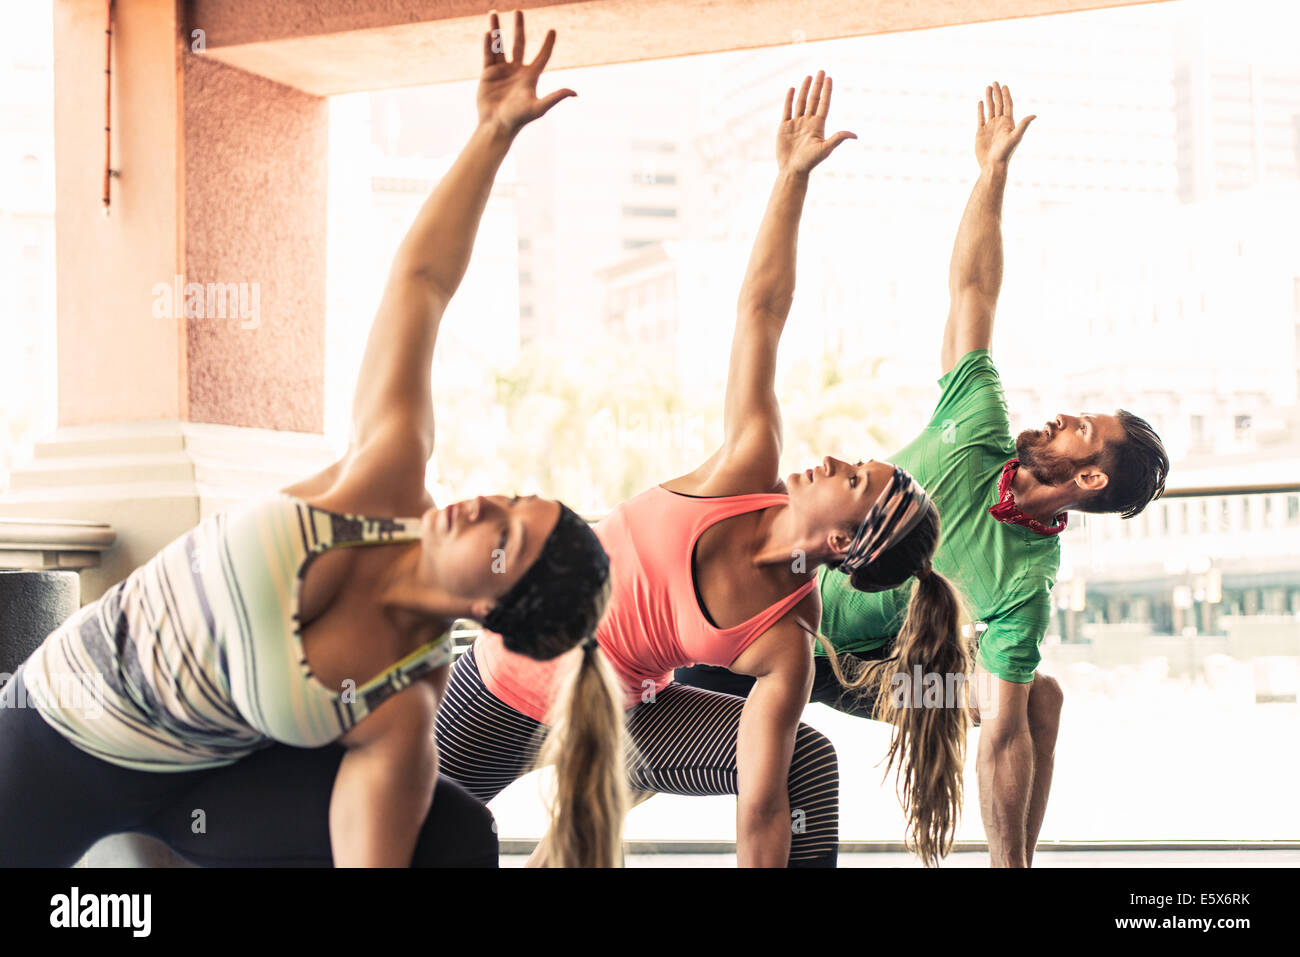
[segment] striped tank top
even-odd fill
[[[451,660],[450,634],[445,634],[358,687],[328,688],[313,676],[303,652],[298,617],[301,584],[310,560],[329,549],[419,540],[420,519],[370,518],[329,512],[284,494],[250,507],[216,515],[185,534],[54,631],[21,667],[29,700],[46,722],[80,749],[113,764],[138,770],[181,771],[226,765],[275,742],[301,747],[321,747],[338,739],[392,695]]]

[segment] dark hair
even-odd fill
[[[585,520],[560,502],[560,514],[537,559],[483,620],[484,627],[501,635],[507,650],[539,660],[550,660],[568,651],[581,641],[593,635],[608,603],[610,567],[609,558],[596,535]]]
[[[900,586],[917,573],[927,568],[937,547],[940,526],[938,511],[931,502],[921,518],[905,537],[877,556],[875,560],[860,567],[848,576],[854,590],[869,593],[891,590]]]
[[[506,649],[545,662],[582,645],[581,657],[561,684],[547,720],[551,730],[539,755],[540,764],[554,764],[556,788],[547,803],[551,821],[537,852],[540,864],[552,867],[608,867],[620,865],[622,825],[630,802],[626,780],[627,743],[621,687],[593,638],[610,597],[610,560],[595,533],[584,519],[560,503],[560,515],[535,562],[483,620],[484,626],[501,635]]]
[[[1104,488],[1076,506],[1077,510],[1090,513],[1120,513],[1125,520],[1141,513],[1149,503],[1163,494],[1170,465],[1168,456],[1160,438],[1146,421],[1122,409],[1114,413],[1125,433],[1124,441],[1108,442],[1094,462],[1108,476],[1108,483]]]
[[[857,591],[875,592],[896,588],[915,575],[917,581],[891,655],[881,661],[865,662],[854,675],[846,677],[834,649],[823,636],[818,636],[842,687],[864,694],[876,690],[873,718],[893,724],[886,774],[897,764],[899,794],[908,820],[906,845],[928,865],[933,865],[951,849],[963,803],[966,739],[970,721],[964,696],[941,707],[926,707],[897,692],[900,675],[906,687],[918,666],[924,675],[966,676],[972,668],[972,654],[960,631],[961,603],[957,592],[948,580],[930,566],[940,538],[940,516],[931,501],[917,525],[904,538],[850,575],[850,582]]]

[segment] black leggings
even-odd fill
[[[815,676],[809,699],[811,703],[821,703],[847,714],[871,719],[877,695],[874,687],[864,692],[846,691],[836,678],[828,658],[819,655],[814,658]],[[754,678],[734,673],[725,668],[704,665],[676,669],[674,679],[685,685],[739,696],[747,697],[755,682]],[[892,652],[894,642],[890,642],[872,651],[840,655],[841,668],[850,676],[855,672],[855,665],[866,660],[880,660]]]
[[[628,769],[633,790],[702,796],[737,794],[737,734],[743,699],[671,683],[650,702],[639,704],[627,714],[627,729],[634,752]],[[486,802],[532,768],[546,727],[491,695],[478,672],[472,647],[456,662],[436,724],[443,772],[467,788],[477,798]],[[798,725],[788,779],[792,827],[789,867],[835,867],[838,848],[838,763],[831,741],[806,724]]]
[[[328,813],[334,778],[345,750],[339,745],[307,750],[275,744],[223,768],[155,773],[122,768],[81,751],[48,725],[33,707],[0,707],[0,866],[71,866],[100,838],[122,832],[140,832],[161,840],[189,862],[202,866],[332,866]],[[440,774],[431,808],[419,837],[411,865],[422,867],[496,867],[498,862],[497,838],[491,812],[458,786]],[[5,687],[5,700],[22,702],[22,696],[8,697],[16,689]],[[21,668],[10,683],[23,681]]]

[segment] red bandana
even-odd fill
[[[999,522],[1022,525],[1039,534],[1046,535],[1057,535],[1067,527],[1068,514],[1063,512],[1057,515],[1055,525],[1047,526],[1023,513],[1015,503],[1010,487],[1020,464],[1018,459],[1012,459],[1004,465],[999,482],[999,503],[989,509],[989,513]]]

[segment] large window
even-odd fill
[[[439,446],[429,479],[440,502],[487,490],[545,491],[594,516],[646,487],[698,466],[721,438],[721,398],[737,290],[775,169],[771,143],[785,88],[822,67],[836,78],[832,126],[859,134],[815,173],[801,232],[798,288],[778,371],[786,434],[784,469],[802,469],[828,455],[887,458],[923,426],[935,401],[951,242],[972,183],[974,103],[993,79],[1011,85],[1018,113],[1039,115],[1013,161],[1004,214],[1005,273],[994,346],[1016,430],[1060,412],[1133,410],[1158,429],[1174,461],[1171,486],[1224,488],[1225,492],[1157,502],[1137,520],[1081,515],[1066,534],[1042,669],[1061,680],[1067,700],[1044,839],[1294,839],[1300,722],[1295,661],[1300,640],[1300,490],[1279,487],[1298,474],[1296,296],[1300,251],[1290,237],[1300,217],[1300,77],[1282,4],[1169,3],[576,71],[549,79],[581,92],[522,135],[494,190],[470,272],[446,319],[435,367]],[[423,189],[375,191],[371,182],[415,183],[440,174],[474,121],[470,84],[337,99],[333,112],[328,428],[340,437],[357,356],[393,248],[423,198]],[[885,729],[814,706],[806,718],[833,735],[842,761],[845,839],[898,839],[902,816],[875,763],[884,753]],[[659,797],[633,813],[630,836],[728,837],[731,803]],[[502,835],[524,835],[541,819],[526,781],[501,797]],[[972,766],[963,837],[982,836]],[[1232,489],[1271,484],[1269,491],[1242,495]]]

